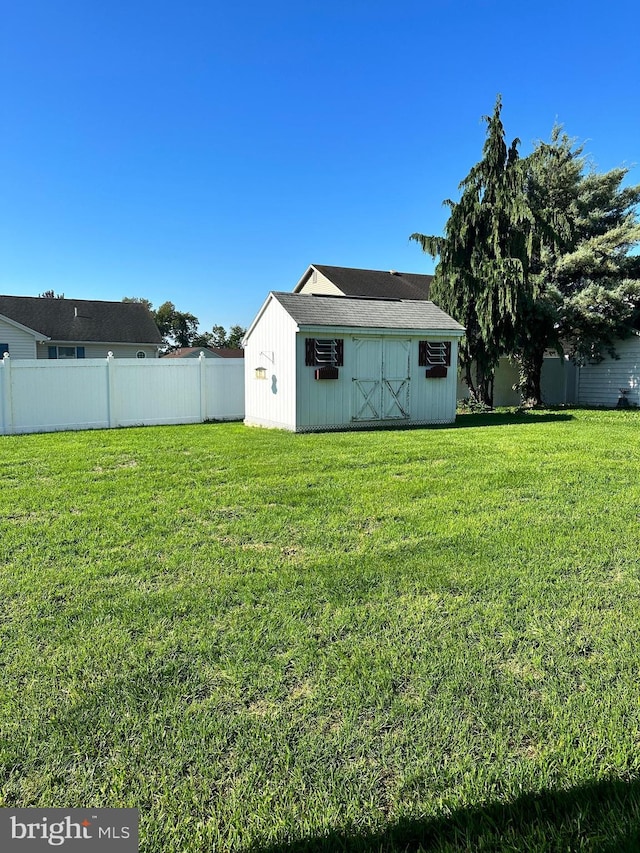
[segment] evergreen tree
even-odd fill
[[[466,333],[460,348],[460,359],[464,378],[473,396],[479,401],[491,405],[494,373],[501,354],[512,352],[520,333],[519,324],[532,295],[529,277],[529,264],[535,233],[534,220],[525,191],[525,173],[518,155],[518,138],[507,148],[501,116],[502,103],[499,95],[492,116],[486,116],[487,134],[481,161],[475,165],[459,186],[461,197],[459,202],[445,201],[451,211],[443,237],[412,234],[411,239],[419,242],[425,252],[439,259],[431,289],[432,298],[465,327]]]
[[[531,261],[532,299],[525,308],[516,349],[521,374],[520,387],[524,400],[534,405],[542,402],[540,379],[545,350],[554,349],[578,363],[602,359],[606,353],[615,356],[615,340],[628,335],[640,311],[640,257],[629,255],[629,250],[640,242],[640,227],[634,209],[640,200],[640,186],[621,188],[628,169],[620,168],[601,174],[592,171],[585,174],[586,162],[582,148],[555,126],[549,143],[539,143],[525,162],[528,176],[527,191],[530,204],[535,213],[538,235]]]

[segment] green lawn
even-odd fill
[[[221,851],[493,851],[638,850],[640,842],[640,412],[568,412],[464,416],[454,428],[299,436],[226,424],[0,437],[0,692],[0,806],[123,806],[140,808],[142,853]]]

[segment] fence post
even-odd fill
[[[199,368],[200,390],[200,423],[204,422],[206,418],[206,363],[207,359],[202,350],[199,355]]]
[[[13,432],[13,417],[12,394],[12,378],[10,357],[8,352],[5,352],[2,361],[2,368],[0,375],[2,379],[1,385],[2,397],[2,434],[9,434]]]
[[[108,426],[111,428],[117,427],[115,407],[115,359],[112,351],[109,351],[107,357],[107,402]]]

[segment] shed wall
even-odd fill
[[[249,425],[274,427],[295,430],[296,421],[296,323],[275,299],[270,299],[245,344],[245,423]],[[256,378],[256,368],[265,368],[266,379]]]
[[[374,330],[363,330],[356,335],[339,330],[323,327],[314,331],[307,329],[297,335],[296,356],[298,366],[297,387],[297,431],[307,431],[331,428],[337,429],[433,423],[449,423],[454,421],[456,405],[456,385],[457,341],[452,340],[451,365],[446,378],[426,379],[425,368],[418,366],[419,340],[451,340],[449,334],[434,333],[415,335],[400,332],[396,335]],[[359,378],[357,374],[355,351],[358,341],[367,338],[408,342],[409,356],[408,372],[409,386],[408,395],[409,417],[395,417],[372,420],[356,418],[355,393],[354,385]],[[315,367],[305,366],[305,342],[307,337],[329,338],[338,337],[344,340],[344,364],[339,369],[339,379],[315,380]],[[372,365],[371,376],[377,375],[378,365]]]

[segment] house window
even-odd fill
[[[76,359],[76,347],[59,346],[57,349],[58,350],[57,355],[58,359]]]
[[[85,350],[84,346],[48,346],[48,359],[68,359],[85,358]]]
[[[3,357],[5,353],[9,353],[9,347],[8,343],[0,343],[0,358],[2,358]]]
[[[318,339],[306,338],[305,360],[306,366],[319,367],[338,367],[343,365],[343,339]]]
[[[146,358],[146,354],[145,351],[139,350],[136,354],[136,358],[141,359],[142,359]]]
[[[419,366],[431,367],[432,366],[442,366],[446,367],[450,366],[451,360],[451,342],[419,341]]]

